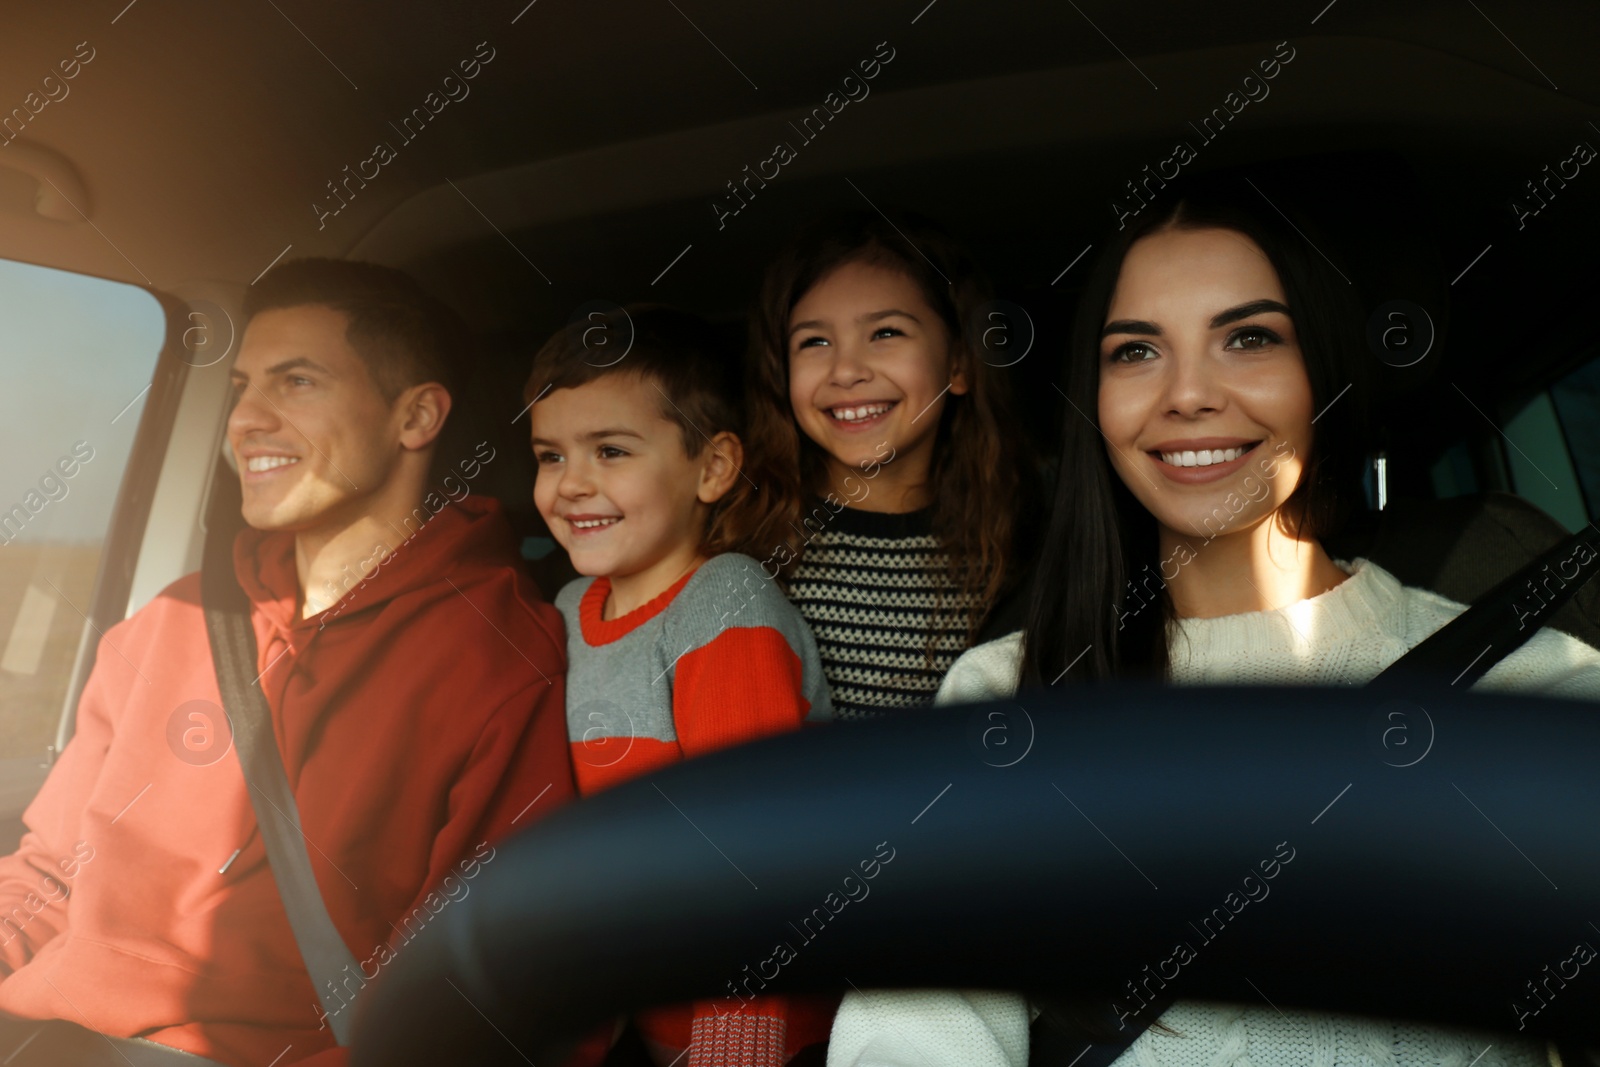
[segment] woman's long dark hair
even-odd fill
[[[766,521],[757,539],[788,550],[780,573],[786,579],[804,552],[801,519],[809,495],[820,491],[823,451],[798,430],[789,397],[789,318],[795,306],[824,276],[846,263],[864,262],[900,271],[912,280],[949,330],[953,368],[964,372],[969,391],[948,397],[942,412],[928,477],[933,493],[933,531],[946,553],[952,585],[973,598],[965,620],[970,642],[997,601],[1017,582],[1022,509],[1037,493],[1034,454],[1012,411],[1009,380],[1002,366],[985,360],[981,336],[990,288],[966,251],[936,223],[915,214],[894,213],[894,221],[874,211],[852,211],[820,219],[801,232],[769,268],[752,318],[747,379],[749,442],[758,482],[767,496]]]
[[[1366,443],[1366,407],[1373,383],[1372,360],[1363,343],[1360,304],[1353,287],[1318,250],[1330,247],[1304,220],[1281,215],[1277,207],[1290,207],[1280,196],[1273,206],[1239,174],[1198,180],[1160,212],[1153,207],[1121,232],[1096,262],[1080,301],[1070,340],[1060,474],[1025,624],[1021,681],[1024,687],[1135,676],[1164,678],[1169,670],[1168,623],[1173,617],[1171,600],[1159,573],[1157,524],[1112,469],[1098,421],[1101,334],[1127,251],[1138,240],[1164,229],[1228,229],[1247,236],[1265,252],[1283,287],[1308,374],[1316,419],[1314,438],[1301,480],[1281,511],[1304,534],[1321,539],[1332,533],[1360,495]],[[1157,604],[1144,599],[1153,589]]]

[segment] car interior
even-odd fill
[[[1514,5],[1451,0],[1122,5],[926,0],[866,5],[827,0],[759,7],[669,0],[519,0],[471,5],[272,2],[242,6],[114,0],[9,11],[0,53],[0,364],[5,433],[0,538],[0,845],[15,846],[22,812],[67,740],[100,634],[199,565],[206,540],[238,529],[238,484],[222,437],[242,296],[275,263],[310,255],[366,260],[405,269],[473,327],[479,362],[437,455],[443,468],[484,441],[496,451],[472,489],[501,499],[546,597],[574,573],[533,507],[522,387],[533,351],[551,332],[595,307],[662,302],[702,313],[739,342],[763,267],[800,223],[832,208],[895,207],[935,217],[967,243],[1005,301],[1005,348],[1026,434],[1049,456],[1064,416],[1061,356],[1086,265],[1124,219],[1160,197],[1167,176],[1250,167],[1264,202],[1294,204],[1320,222],[1323,254],[1359,293],[1374,357],[1386,367],[1368,510],[1329,549],[1377,560],[1403,580],[1469,603],[1595,516],[1600,505],[1600,356],[1588,319],[1600,279],[1600,176],[1589,173],[1600,138],[1599,8],[1554,0]],[[1600,646],[1600,586],[1590,585],[1551,624]]]

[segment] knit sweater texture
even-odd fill
[[[878,513],[818,503],[805,521],[810,537],[792,575],[789,597],[814,632],[838,719],[863,719],[891,710],[930,704],[945,672],[968,645],[966,616],[974,597],[961,591],[948,575],[948,559],[933,531],[933,508],[898,514]]]
[[[555,599],[568,633],[567,723],[575,776],[584,796],[685,758],[830,718],[830,701],[814,641],[799,615],[751,557],[729,553],[714,557],[639,608],[611,621],[601,617],[611,584],[607,578],[581,578],[567,584]]]
[[[1403,586],[1380,566],[1360,559],[1338,565],[1352,575],[1333,590],[1278,610],[1175,621],[1172,628],[1170,680],[1176,684],[1257,684],[1362,685],[1463,611],[1465,606],[1423,589]],[[1159,1020],[1178,1036],[1146,1029],[1115,1062],[1116,1067],[1463,1067],[1544,1067],[1549,1061],[1544,1043],[1413,1023],[1269,1007],[1178,1001]],[[1021,996],[946,990],[897,990],[847,994],[836,1018],[828,1058],[829,1067],[1021,1067],[1026,1063],[1028,1014]],[[1600,651],[1557,630],[1542,630],[1488,672],[1476,688],[1600,700]],[[939,704],[1009,698],[1017,689],[1023,644],[1020,632],[972,648],[957,660],[938,691]],[[900,1050],[908,1041],[916,1045],[911,1055]]]
[[[829,694],[813,638],[797,611],[751,557],[729,552],[713,557],[644,605],[614,619],[604,619],[604,606],[611,588],[608,578],[581,578],[566,585],[556,599],[568,633],[567,724],[575,778],[581,794],[588,795],[678,761],[831,718]],[[671,1062],[685,1051],[687,1066],[733,1063],[778,1067],[804,1045],[826,1040],[833,1002],[801,997],[759,996],[735,1013],[712,1001],[658,1008],[637,1015],[638,1026],[659,1062]],[[600,1062],[610,1041],[606,1033],[585,1046],[575,1062]]]

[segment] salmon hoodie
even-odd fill
[[[252,603],[261,679],[315,875],[330,915],[362,971],[342,979],[339,1010],[353,1010],[365,987],[438,914],[471,891],[471,879],[494,859],[492,841],[541,817],[573,795],[565,721],[563,624],[523,571],[498,502],[469,496],[431,518],[368,578],[322,614],[299,619],[293,535],[246,530],[235,541],[235,570]],[[28,1018],[62,1018],[114,1036],[141,1036],[240,1067],[343,1062],[298,950],[267,859],[221,704],[194,573],[106,632],[79,706],[76,732],[23,817],[28,830],[17,853],[0,860],[0,1012]]]

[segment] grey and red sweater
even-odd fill
[[[556,600],[568,633],[567,721],[573,768],[580,793],[586,796],[672,763],[833,717],[829,693],[813,636],[797,610],[751,557],[730,553],[715,556],[643,606],[614,619],[603,618],[611,583],[606,577],[577,579],[563,588]],[[763,1067],[780,1067],[802,1047],[827,1039],[835,998],[759,996],[731,1013],[723,1000],[671,1006],[640,1013],[635,1023],[662,1063],[688,1050],[687,1063],[735,1062]],[[609,1041],[609,1028],[603,1039],[570,1062],[597,1062]]]

